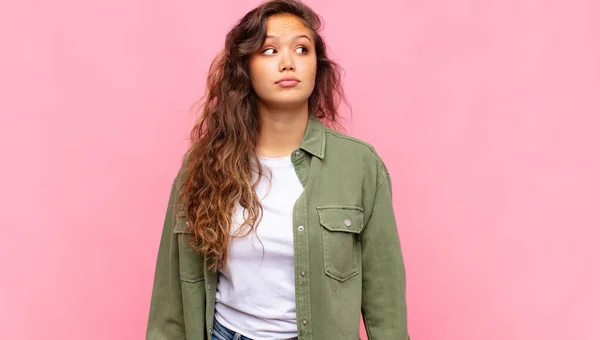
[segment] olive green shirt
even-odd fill
[[[405,292],[405,271],[392,203],[392,194],[390,177],[385,165],[371,145],[326,127],[317,118],[311,115],[301,145],[291,155],[296,172],[304,189],[293,208],[295,287],[298,336],[300,340],[341,340],[358,339],[361,311],[369,340],[408,340]],[[159,248],[146,337],[149,340],[210,340],[213,323],[218,274],[208,270],[206,260],[190,248],[184,210],[179,210],[174,207],[182,174],[181,170],[173,184]]]

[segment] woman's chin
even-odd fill
[[[264,105],[270,108],[275,109],[300,109],[308,106],[308,97],[300,97],[296,96],[295,98],[288,97],[284,98],[278,97],[280,98],[273,98],[267,101],[262,101]]]

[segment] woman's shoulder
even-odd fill
[[[325,127],[326,143],[326,149],[331,153],[348,152],[357,155],[372,157],[379,159],[381,159],[375,147],[370,142],[333,129]]]
[[[389,175],[388,170],[384,161],[373,145],[369,142],[364,140],[336,130],[325,127],[326,143],[326,149],[325,153],[326,157],[334,157],[334,163],[343,164],[346,166],[361,166],[371,170],[379,177],[384,174]]]

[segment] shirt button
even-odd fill
[[[190,227],[189,226],[189,222],[190,221],[186,222],[186,226]]]
[[[306,275],[305,272],[301,272],[300,275],[303,279]]]
[[[299,231],[303,231],[304,230],[304,226],[300,225],[298,228]]]
[[[346,226],[346,227],[350,227],[351,225],[351,221],[348,219],[347,218],[344,222]]]
[[[211,289],[211,285],[209,282],[207,285],[207,289],[210,290]]]
[[[303,326],[307,326],[308,324],[309,323],[305,320],[303,320],[302,323]]]
[[[300,151],[296,151],[295,154],[296,156],[300,156],[301,154],[301,152]]]

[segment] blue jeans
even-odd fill
[[[211,340],[252,340],[252,339],[244,336],[234,331],[228,329],[222,325],[215,319],[213,327],[212,332]],[[298,338],[296,337],[288,340],[297,340]]]

